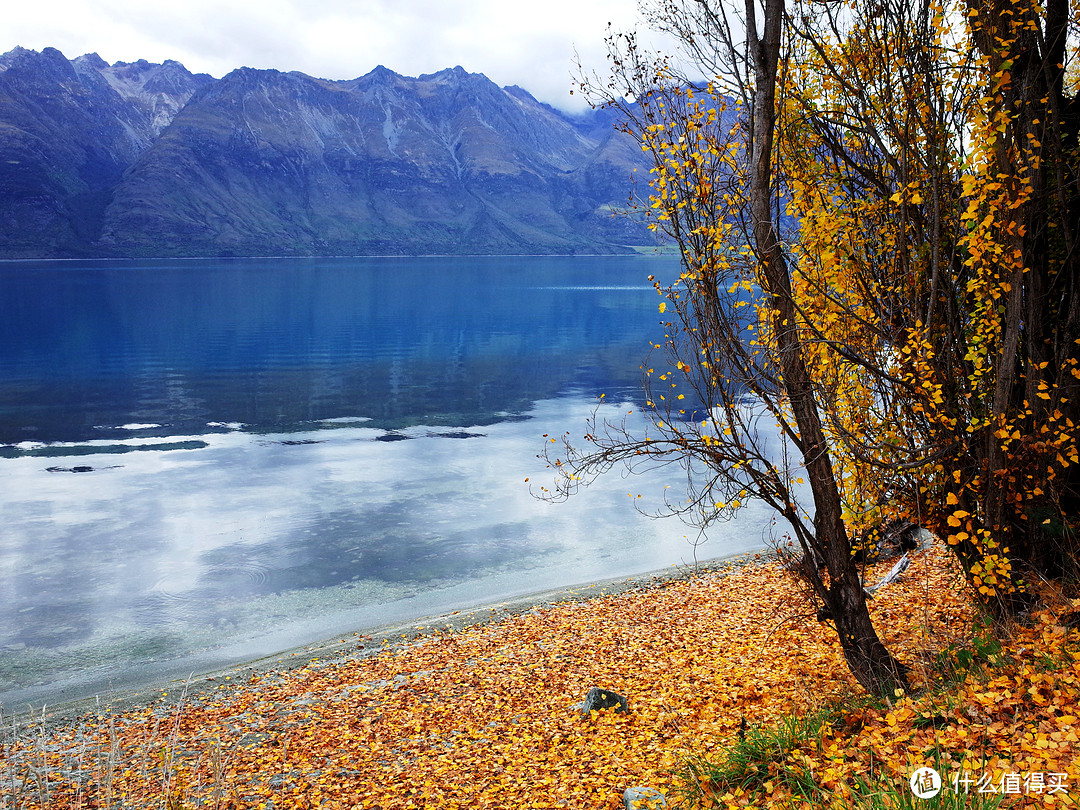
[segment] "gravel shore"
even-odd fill
[[[421,618],[408,622],[360,629],[350,634],[296,647],[235,666],[175,679],[131,684],[100,695],[66,698],[62,693],[55,703],[23,707],[3,707],[7,724],[43,724],[48,727],[64,726],[94,711],[122,712],[133,707],[156,703],[165,709],[178,702],[197,699],[200,694],[218,689],[224,682],[243,682],[252,676],[292,670],[311,665],[328,664],[373,656],[388,648],[410,643],[434,633],[450,632],[498,621],[506,617],[559,602],[584,601],[597,597],[660,587],[670,582],[687,579],[760,559],[766,552],[752,552],[707,560],[692,565],[674,566],[646,573],[537,592],[482,606]]]

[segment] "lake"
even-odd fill
[[[773,514],[755,505],[702,539],[677,520],[652,520],[634,507],[656,508],[666,485],[679,486],[678,471],[625,478],[615,471],[565,504],[535,499],[529,487],[552,480],[540,460],[544,434],[580,434],[601,393],[611,418],[640,409],[641,364],[663,333],[649,276],[677,274],[677,261],[669,257],[396,258],[3,263],[0,274],[0,702],[13,709],[44,700],[101,693],[133,681],[211,669],[331,636],[600,578],[629,575],[761,547]]]

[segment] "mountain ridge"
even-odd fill
[[[189,71],[177,61],[108,64],[95,53],[68,60],[60,51],[16,49],[0,56],[0,258],[138,257],[159,256],[573,253],[619,253],[651,241],[642,221],[612,215],[612,208],[627,205],[633,171],[644,168],[638,147],[595,114],[573,117],[542,103],[521,87],[501,88],[485,76],[456,66],[412,79],[380,65],[354,80],[326,80],[296,72],[239,67],[219,79]]]

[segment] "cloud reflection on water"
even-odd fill
[[[7,596],[0,605],[0,692],[97,666],[96,677],[123,680],[125,669],[147,659],[173,660],[179,673],[192,655],[231,646],[253,656],[374,624],[408,619],[546,588],[689,562],[695,557],[682,523],[647,519],[635,511],[627,491],[658,497],[666,480],[656,475],[625,480],[612,473],[564,505],[541,502],[531,496],[526,478],[544,482],[551,475],[536,458],[544,433],[580,432],[595,401],[582,396],[539,401],[526,418],[452,432],[428,425],[400,431],[414,440],[375,441],[384,431],[355,424],[284,436],[254,435],[238,431],[206,434],[205,449],[133,452],[122,456],[122,466],[81,474],[50,474],[43,459],[24,457],[0,463],[0,497],[6,522],[0,530],[0,585]],[[771,514],[752,505],[736,523],[720,526],[702,555],[717,556],[761,545]],[[96,468],[110,466],[115,457],[79,456],[79,462]]]
[[[444,258],[15,263],[0,271],[0,633],[0,701],[27,699],[26,685],[78,674],[86,688],[131,680],[137,670],[179,674],[372,625],[393,622],[541,589],[648,570],[694,558],[681,523],[650,521],[635,512],[626,491],[659,494],[664,480],[609,476],[565,505],[533,499],[524,480],[549,477],[536,458],[544,433],[580,435],[600,391],[612,401],[640,395],[642,355],[660,324],[648,275],[679,272],[674,257],[462,257]],[[734,524],[717,527],[704,555],[719,555],[760,543],[771,516],[754,506]]]

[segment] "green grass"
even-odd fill
[[[747,794],[753,807],[785,808],[816,807],[867,810],[997,810],[1005,796],[973,792],[957,792],[943,780],[940,792],[934,797],[925,799],[915,796],[909,782],[884,771],[872,776],[858,776],[851,788],[850,795],[843,796],[820,785],[811,769],[800,760],[797,752],[808,747],[819,747],[825,727],[839,721],[846,711],[857,711],[866,700],[857,698],[815,712],[786,715],[775,724],[746,727],[715,762],[698,756],[686,759],[673,795],[676,806],[709,806],[709,796],[717,797],[740,790]],[[947,758],[938,750],[932,758],[939,774],[948,774]],[[779,787],[783,798],[774,798],[769,795]]]
[[[825,794],[809,769],[794,759],[792,755],[807,745],[820,746],[823,730],[838,717],[835,709],[828,708],[802,714],[788,714],[775,724],[745,726],[718,761],[714,762],[701,757],[688,757],[679,776],[681,787],[678,793],[687,804],[701,797],[705,791],[722,794],[740,789],[756,797],[766,796],[772,786],[779,785],[816,806]]]
[[[973,792],[967,793],[954,791],[951,787],[944,785],[939,793],[932,798],[923,799],[914,795],[909,784],[886,778],[878,778],[874,780],[859,779],[855,786],[851,804],[854,810],[964,810],[996,810],[1001,804],[1004,797],[999,794],[992,794]]]
[[[701,807],[724,806],[718,797],[740,791],[748,796],[752,807],[781,809],[790,807],[841,808],[859,810],[996,810],[1005,796],[974,792],[957,792],[946,782],[935,798],[923,799],[915,796],[908,781],[884,769],[857,777],[849,786],[850,794],[843,796],[821,785],[801,752],[821,752],[826,727],[838,728],[845,718],[867,709],[885,710],[884,699],[864,694],[844,697],[818,710],[788,714],[773,723],[743,727],[718,756],[713,754],[710,759],[695,754],[685,759],[672,793],[677,805]],[[916,729],[953,723],[956,709],[955,687],[971,675],[984,675],[1008,662],[1002,642],[994,636],[989,622],[976,623],[966,644],[949,646],[938,654],[933,664],[936,676],[933,686],[920,696],[920,713],[910,723]],[[949,773],[947,752],[934,751],[926,754],[940,775]]]

